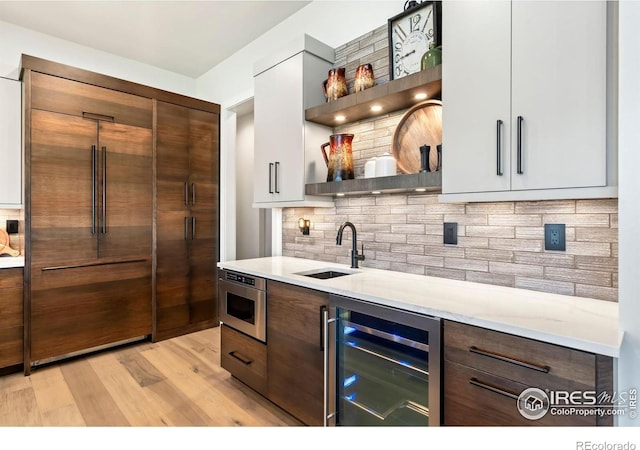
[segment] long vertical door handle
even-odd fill
[[[184,202],[185,206],[188,206],[189,198],[189,187],[188,182],[185,182],[184,185],[185,198]]]
[[[274,165],[273,163],[269,163],[269,175],[268,179],[269,187],[269,193],[272,194],[274,193],[272,189],[272,168]]]
[[[322,326],[324,338],[323,337],[324,347],[324,390],[323,413],[323,423],[325,427],[329,425],[329,420],[335,416],[335,411],[329,412],[329,397],[336,394],[330,390],[330,378],[332,375],[330,372],[330,357],[331,357],[329,337],[329,325],[338,319],[329,319],[329,311],[326,307],[322,312]]]
[[[524,120],[522,116],[518,116],[517,119],[517,174],[524,174],[522,167],[522,124]]]
[[[196,187],[195,183],[192,183],[191,185],[191,189],[192,205],[195,205],[196,203],[196,198],[195,187]]]
[[[188,240],[188,232],[189,234],[188,227],[188,217],[185,216],[184,219],[184,239],[187,240]]]
[[[102,150],[102,234],[107,234],[106,223],[106,207],[107,197],[106,188],[107,166],[106,168],[107,160],[106,155],[107,151],[107,147],[103,145]]]
[[[195,240],[196,236],[196,220],[195,216],[192,216],[191,218],[192,230],[192,234],[191,239],[194,240]]]
[[[502,165],[502,159],[501,152],[502,154],[501,143],[501,133],[503,121],[501,120],[497,120],[496,133],[496,142],[497,150],[496,148],[497,158],[497,176],[503,176]]]
[[[97,149],[95,144],[91,146],[92,156],[92,164],[91,168],[92,172],[91,177],[91,234],[94,235],[96,234],[96,225],[95,221],[96,213],[96,187],[97,189],[96,180],[96,167],[97,157],[96,153]]]
[[[278,180],[279,166],[280,164],[277,160],[275,163],[275,193],[280,193],[279,188]]]
[[[325,305],[321,305],[319,309],[320,331],[320,351],[324,351],[326,347],[325,346],[325,337],[324,339],[325,334],[324,332],[325,312],[329,308]]]

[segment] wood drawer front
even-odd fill
[[[553,415],[549,412],[539,420],[531,420],[522,416],[517,409],[517,400],[470,382],[470,381],[517,395],[527,388],[536,386],[526,385],[449,361],[444,362],[444,424],[450,426],[596,426],[596,416],[569,416]]]
[[[593,390],[596,386],[596,356],[592,354],[555,345],[472,326],[449,321],[444,322],[444,359],[455,362],[486,372],[534,387],[561,390]]]
[[[104,115],[106,120],[110,118],[117,123],[127,124],[151,129],[153,112],[151,99],[57,77],[35,72],[31,72],[31,107],[35,109],[58,112],[82,117],[86,114],[88,118],[99,118]]]
[[[7,269],[0,269],[0,289],[20,287],[21,289],[23,285],[23,268],[9,268]]]
[[[227,370],[234,376],[264,396],[266,393],[266,373],[267,349],[266,345],[247,336],[225,325],[221,325],[221,366]]]

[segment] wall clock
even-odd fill
[[[441,44],[441,1],[432,2],[408,2],[409,6],[401,13],[388,20],[389,57],[390,75],[390,80],[396,79],[421,71],[421,60],[424,53],[428,51],[431,43]]]

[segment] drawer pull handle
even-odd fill
[[[502,395],[511,399],[518,400],[519,396],[513,393],[483,382],[480,382],[476,377],[469,379],[469,383],[480,388]]]
[[[228,354],[232,357],[240,361],[241,362],[246,365],[250,365],[253,361],[253,360],[246,358],[241,355],[236,351],[232,351]]]
[[[513,364],[530,369],[545,373],[549,373],[550,367],[527,362],[505,356],[495,353],[480,349],[472,345],[469,349],[470,352],[485,356],[502,361]]]

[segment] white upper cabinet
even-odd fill
[[[274,207],[326,205],[332,206],[332,199],[324,197],[312,198],[305,195],[305,184],[326,181],[327,172],[320,145],[330,140],[331,128],[305,121],[305,109],[325,102],[321,85],[332,65],[333,49],[305,35],[303,39],[293,42],[292,47],[256,64],[254,72],[254,130],[255,136],[254,149],[254,207]]]
[[[447,201],[447,194],[502,193],[494,196],[457,198],[461,200],[537,199],[580,195],[576,189],[603,187],[607,185],[607,152],[606,131],[607,109],[606,85],[607,41],[607,7],[604,1],[457,1],[443,3],[443,199]]]
[[[21,136],[22,110],[21,101],[22,83],[15,80],[0,77],[0,208],[22,208],[22,153]]]

